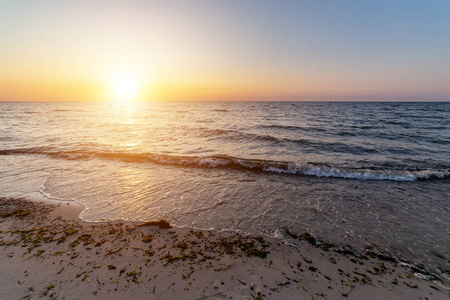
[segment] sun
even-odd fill
[[[113,85],[115,94],[120,101],[127,101],[135,99],[139,91],[139,88],[137,80],[131,76],[127,75],[123,75],[116,78]]]

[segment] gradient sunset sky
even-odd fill
[[[450,101],[450,1],[393,1],[336,1],[148,1],[48,1],[0,0],[0,101],[92,101],[107,100],[113,97],[116,78],[130,77],[139,89],[136,98],[143,100],[394,100],[400,101],[438,100]]]

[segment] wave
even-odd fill
[[[303,126],[287,125],[282,125],[272,124],[270,125],[257,125],[253,127],[256,129],[279,129],[295,131],[315,131],[324,132],[327,130],[326,129],[319,127],[307,127]]]
[[[343,128],[327,129],[327,130],[319,128],[287,125],[260,125],[253,127],[256,129],[277,129],[289,131],[305,132],[312,131],[323,132],[325,131],[333,134],[337,136],[348,137],[353,137],[357,136],[371,138],[377,138],[387,140],[404,140],[410,142],[417,143],[418,139],[428,143],[442,145],[448,145],[450,141],[444,137],[440,136],[438,138],[428,135],[423,135],[407,132],[409,133],[399,133],[395,135],[389,133],[381,130],[362,132],[362,130],[373,129],[383,129],[376,125],[364,126],[347,126],[354,130]],[[447,129],[447,126],[423,126],[419,129],[430,130],[443,130]],[[350,146],[343,151],[351,151],[358,147]],[[367,152],[364,148],[360,152],[375,153],[372,148]],[[287,139],[278,139],[290,142],[298,142],[297,140]],[[323,142],[323,144],[329,144],[333,147],[332,143]],[[391,124],[401,124],[396,121]]]
[[[87,112],[86,110],[76,109],[55,109],[52,111],[57,112]]]
[[[239,171],[247,171],[321,177],[342,178],[348,179],[369,180],[412,181],[423,180],[429,180],[450,179],[450,168],[409,169],[401,166],[394,167],[389,167],[385,165],[361,164],[351,165],[347,164],[339,165],[322,163],[277,161],[250,159],[227,156],[175,156],[153,153],[104,152],[86,151],[60,151],[51,147],[32,147],[27,148],[4,150],[0,150],[0,155],[40,154],[62,159],[75,160],[85,160],[97,158],[111,160],[118,160],[127,162],[144,163],[151,163],[167,165],[174,165],[186,167],[227,169]]]
[[[301,139],[294,139],[283,137],[277,137],[266,134],[258,134],[245,132],[236,130],[222,129],[215,129],[204,127],[196,129],[201,137],[218,139],[217,138],[225,139],[236,142],[237,141],[255,141],[268,142],[273,145],[282,144],[292,144],[313,149],[322,150],[331,149],[335,152],[347,153],[370,154],[374,154],[378,153],[378,150],[358,145],[347,144],[339,142],[330,142],[299,138]]]
[[[41,114],[41,112],[31,111],[24,111],[21,113],[28,114]]]

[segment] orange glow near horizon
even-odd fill
[[[117,102],[121,103],[143,101],[224,101],[229,100],[236,101],[309,100],[313,101],[330,100],[358,100],[359,95],[365,95],[361,100],[378,100],[377,88],[360,85],[350,89],[335,83],[329,82],[322,83],[311,80],[304,80],[294,86],[275,81],[270,84],[267,79],[258,81],[249,79],[225,80],[187,80],[183,83],[183,78],[175,78],[179,81],[172,80],[165,82],[161,79],[152,82],[128,75],[120,75],[113,78],[109,76],[99,79],[83,80],[67,78],[61,78],[53,80],[49,78],[42,79],[4,80],[0,79],[0,101],[79,101],[102,102]],[[385,86],[385,93],[403,100],[409,100],[403,96],[393,87]]]

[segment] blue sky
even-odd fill
[[[143,89],[175,98],[195,98],[196,92],[201,99],[268,100],[450,100],[450,1],[191,1],[38,1],[0,1],[0,88],[4,91],[0,98],[26,98],[35,93],[49,96],[43,92],[53,86],[55,92],[77,84],[88,92],[80,94],[87,96],[100,86],[106,86],[109,74],[116,72],[134,72],[140,79]]]

